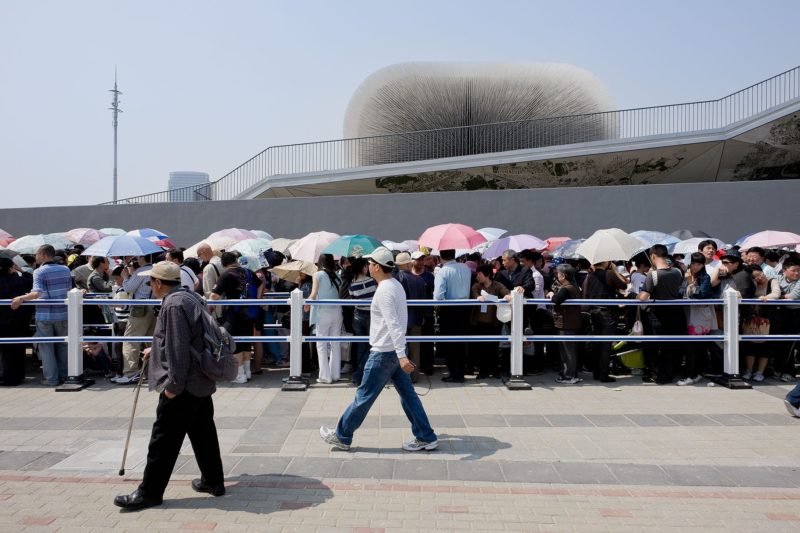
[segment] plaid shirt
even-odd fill
[[[149,390],[167,390],[177,395],[185,391],[194,396],[206,397],[216,392],[215,382],[206,376],[197,364],[192,348],[202,351],[203,341],[202,303],[199,297],[181,287],[175,287],[164,297],[156,322],[148,372]]]
[[[33,274],[33,283],[32,292],[39,293],[41,299],[66,299],[69,291],[72,287],[72,279],[70,270],[65,266],[48,262],[36,269]],[[35,316],[36,321],[64,321],[68,319],[67,305],[37,305]]]

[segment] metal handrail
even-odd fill
[[[347,169],[368,166],[580,143],[601,140],[629,139],[724,129],[800,98],[800,65],[716,100],[712,100],[575,115],[542,118],[389,134],[366,137],[272,146],[258,153],[214,182],[117,200],[117,203],[130,204],[182,201],[234,200],[246,190],[270,177]]]

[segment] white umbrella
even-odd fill
[[[480,233],[489,241],[493,241],[499,239],[500,237],[508,232],[508,230],[497,228],[488,227],[476,230]]]
[[[256,237],[260,239],[273,240],[273,237],[268,233],[264,231],[260,230],[251,229],[250,232],[256,235]]]
[[[30,235],[22,237],[9,244],[8,249],[24,254],[34,254],[40,246],[47,244],[51,245],[56,249],[66,249],[72,247],[73,243],[63,236],[59,234],[41,234],[37,235]]]
[[[381,244],[385,247],[391,251],[406,252],[411,251],[411,247],[405,242],[397,242],[389,240],[384,240]]]
[[[697,237],[684,240],[676,244],[671,254],[689,255],[699,251],[698,248],[699,243],[705,240],[708,240],[708,238]],[[719,239],[711,238],[717,245],[718,249],[724,247],[725,243]]]
[[[643,244],[640,240],[617,228],[596,230],[596,232],[577,247],[576,253],[586,258],[590,263],[595,264],[607,261],[627,260],[643,249]]]
[[[126,234],[125,230],[118,228],[108,227],[106,228],[102,228],[98,230],[98,231],[106,236],[113,236]]]
[[[272,239],[271,243],[273,251],[285,254],[288,248],[296,242],[296,239],[281,238]]]
[[[314,263],[318,261],[323,249],[341,236],[335,233],[321,231],[319,232],[313,232],[298,240],[288,248],[288,252],[294,260],[300,260],[309,261]]]

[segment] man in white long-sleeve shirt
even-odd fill
[[[367,256],[370,275],[379,283],[370,307],[371,319],[369,340],[371,348],[362,379],[353,403],[349,405],[340,419],[335,430],[322,426],[319,435],[326,442],[339,449],[350,450],[354,432],[360,427],[373,404],[387,383],[391,380],[400,396],[402,407],[411,424],[415,440],[403,443],[403,449],[408,451],[435,450],[439,444],[420,400],[415,391],[409,374],[414,370],[414,364],[407,358],[406,349],[407,308],[405,292],[402,286],[391,274],[395,264],[393,254],[385,247],[380,247]]]

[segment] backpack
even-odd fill
[[[240,293],[240,299],[258,299],[258,285],[254,283],[252,271],[245,269],[246,279],[245,290]],[[245,314],[249,320],[255,321],[259,319],[261,310],[259,306],[255,305],[249,305],[247,306],[242,306]]]
[[[239,363],[235,356],[236,346],[232,337],[225,328],[219,325],[208,309],[205,301],[198,297],[202,307],[201,317],[203,333],[203,349],[199,352],[192,347],[197,362],[201,369],[207,377],[215,381],[233,381],[237,376]],[[187,291],[191,294],[195,293]]]

